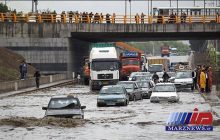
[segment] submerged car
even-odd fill
[[[138,84],[141,89],[143,94],[143,98],[145,98],[149,99],[151,95],[154,85],[155,84],[151,81],[139,81]]]
[[[179,100],[179,95],[177,93],[175,85],[172,83],[160,83],[156,84],[156,85],[153,90],[150,98],[150,102],[158,102],[163,101],[174,102],[178,102]]]
[[[174,83],[177,89],[179,89],[188,88],[193,89],[193,83],[192,72],[190,71],[180,71],[176,72],[176,77],[175,75]]]
[[[121,85],[121,86],[125,87],[125,88],[128,93],[130,102],[131,101],[142,100],[143,98],[143,94],[136,81],[121,81],[117,83],[117,85]]]
[[[55,96],[51,98],[47,107],[42,107],[43,110],[46,110],[45,115],[47,117],[51,116],[52,117],[70,118],[80,118],[84,119],[84,113],[83,109],[87,108],[85,107],[87,106],[81,106],[79,99],[74,97],[75,96],[69,95],[63,96]]]
[[[103,106],[109,106],[118,105],[127,106],[129,103],[129,98],[128,94],[126,90],[123,86],[114,85],[110,85],[108,86],[103,86],[99,93],[99,95],[97,99],[97,105],[98,107]]]

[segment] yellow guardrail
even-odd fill
[[[95,15],[91,17],[92,16],[86,15],[81,15],[51,14],[24,14],[20,15],[13,13],[10,14],[6,13],[0,13],[0,22],[35,22],[39,23],[46,22],[57,23],[55,22],[66,23],[109,23],[113,24],[117,23],[130,24],[130,23],[137,24],[147,24],[158,23],[162,24],[173,23],[204,23],[213,22],[220,23],[220,15],[210,15],[202,16],[204,15],[198,16],[188,16],[184,17],[180,16],[171,16],[173,17],[167,16],[150,16],[144,15],[146,16],[134,15],[129,16],[131,15],[126,16],[122,15],[117,15],[113,14],[106,17],[106,15]]]

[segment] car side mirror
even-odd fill
[[[85,106],[81,106],[81,109],[85,109],[87,107]]]
[[[42,107],[42,110],[47,110],[47,107]]]

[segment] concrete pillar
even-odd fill
[[[18,82],[15,82],[15,91],[19,90],[18,89]]]
[[[53,78],[51,74],[50,76],[50,83],[54,82],[53,81]]]

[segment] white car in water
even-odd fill
[[[154,88],[150,98],[150,102],[158,102],[163,101],[174,102],[178,102],[179,100],[179,95],[177,93],[175,85],[172,83],[158,83]]]
[[[177,72],[176,73],[176,77],[175,75],[174,83],[177,89],[189,88],[193,90],[193,83],[192,72],[190,71],[179,71]]]

